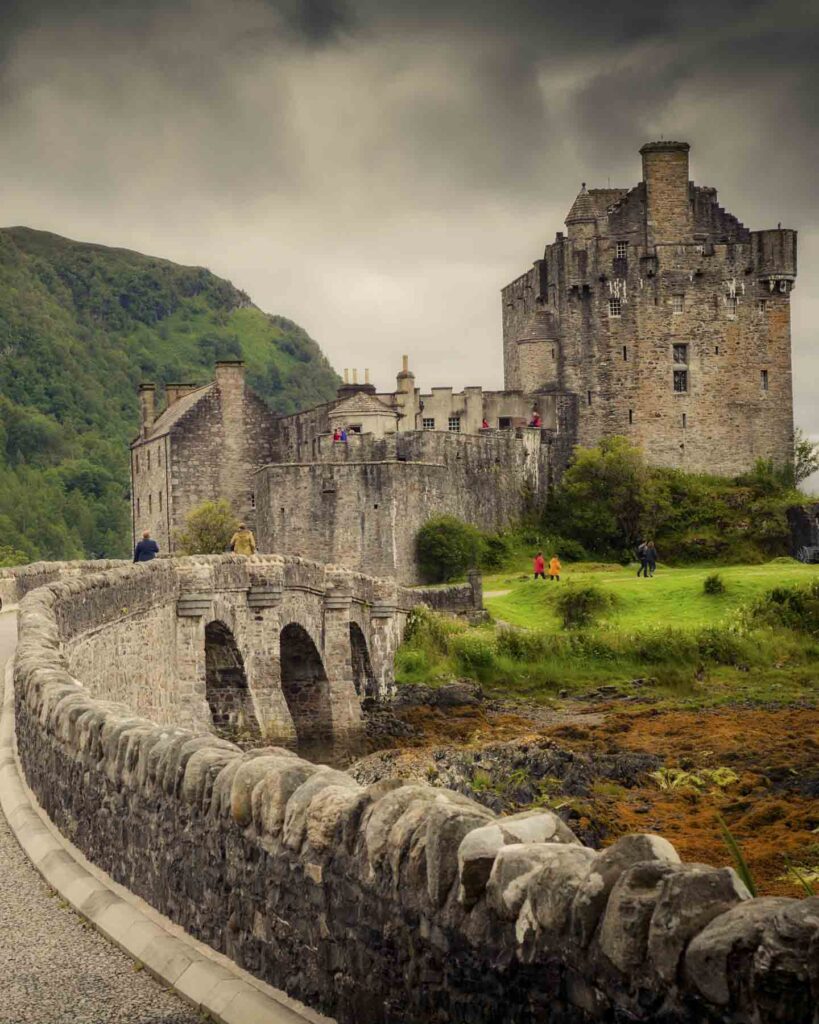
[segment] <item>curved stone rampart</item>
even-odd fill
[[[348,774],[308,763],[282,747],[244,751],[211,733],[156,724],[105,698],[105,668],[101,660],[86,662],[91,676],[75,678],[68,668],[72,639],[119,628],[112,598],[134,579],[155,581],[160,592],[171,572],[181,587],[216,575],[228,594],[233,560],[222,559],[144,570],[140,568],[45,585],[22,600],[15,676],[18,749],[28,782],[53,820],[90,859],[191,932],[266,980],[346,1024],[448,1021],[464,1024],[606,1021],[815,1023],[819,980],[819,899],[752,899],[731,869],[681,863],[671,845],[657,836],[628,836],[601,853],[585,848],[556,816],[544,811],[503,818],[451,791],[394,782],[361,787]],[[313,569],[290,565],[284,578],[312,593],[319,585]],[[343,606],[357,581],[333,589],[333,601]],[[370,608],[389,603],[374,583]]]

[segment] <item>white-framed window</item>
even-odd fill
[[[616,251],[615,249],[617,259],[626,259],[628,255],[628,241],[618,241],[616,244]]]
[[[686,393],[688,390],[688,373],[687,369],[673,369],[673,389],[675,393]]]
[[[768,391],[769,387],[769,374],[767,369],[763,369],[761,372],[761,387],[763,391]]]
[[[435,430],[435,419],[433,418],[426,417],[422,419],[422,430]]]
[[[460,432],[461,427],[460,426],[461,422],[460,420],[460,416],[450,416],[448,419],[448,430],[451,432]]]
[[[622,303],[620,297],[613,297],[608,300],[608,305],[609,317],[613,318],[617,318],[621,317],[622,311]]]
[[[685,297],[683,293],[677,293],[672,295],[672,312],[675,314],[680,314],[684,312],[685,304]]]
[[[736,296],[726,296],[726,303],[728,315],[732,317],[736,315],[738,307],[738,301]]]
[[[767,300],[763,298],[758,300],[757,307],[758,312],[762,314],[766,313],[767,309]]]

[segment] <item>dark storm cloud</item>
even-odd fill
[[[638,180],[640,143],[661,136],[690,140],[692,177],[720,189],[720,200],[753,229],[782,222],[800,228],[801,277],[794,301],[797,401],[806,424],[819,432],[815,395],[819,356],[812,332],[818,315],[819,219],[814,197],[818,155],[817,4],[797,1],[699,0],[669,3],[621,0],[141,0],[0,0],[0,132],[5,144],[0,175],[0,223],[27,220],[41,227],[208,265],[246,287],[262,305],[305,322],[339,366],[369,361],[383,378],[402,350],[427,363],[423,383],[464,383],[465,366],[476,383],[498,383],[498,287],[522,271],[554,235],[580,184],[630,186]]]

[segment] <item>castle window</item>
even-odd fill
[[[448,419],[448,430],[451,432],[460,432],[460,416],[450,416]]]
[[[626,259],[628,254],[628,241],[618,241],[616,244],[616,259]]]
[[[628,353],[627,346],[624,345],[622,349],[623,356],[623,360],[626,361],[628,360]]]
[[[760,299],[757,304],[757,308],[759,313],[765,313],[767,309],[767,299]]]
[[[687,414],[683,413],[681,418],[682,420],[682,428],[685,429],[687,428]]]
[[[715,354],[718,355],[719,355],[720,350],[718,345],[716,346],[715,347]]]
[[[152,494],[149,494],[148,498],[149,504],[149,515],[153,514],[152,513]]]
[[[555,347],[552,347],[551,352],[551,354],[553,361],[556,357],[556,352]]]
[[[141,516],[140,515],[140,500],[138,497],[136,500],[136,507],[137,517]]]
[[[674,314],[684,313],[685,298],[683,293],[679,293],[672,295],[672,310]]]
[[[673,346],[673,363],[688,365],[688,349],[689,347],[687,343],[675,343]]]
[[[256,509],[256,497],[255,492],[251,492],[250,499],[250,504],[252,509]]]
[[[629,425],[632,425],[634,421],[633,413],[633,409],[629,409],[628,412],[628,419]]]
[[[160,447],[157,452],[157,465],[161,467],[162,461],[162,451]]]
[[[151,454],[149,449],[146,454],[147,462],[147,469],[150,473],[151,467]]]
[[[761,370],[761,386],[763,391],[767,391],[769,384],[768,374],[768,370]]]
[[[135,456],[135,475],[139,474],[140,467],[139,462],[139,456],[137,453]]]
[[[730,317],[736,316],[738,305],[738,301],[736,296],[732,296],[728,295],[726,299],[727,310]]]
[[[159,511],[161,514],[163,507],[163,497],[162,492],[159,492],[158,497],[158,501]]]
[[[622,310],[622,305],[620,297],[613,297],[608,300],[609,312],[609,316],[613,318],[620,317]]]
[[[673,389],[675,393],[686,393],[688,390],[688,371],[684,369],[675,369],[673,372]]]
[[[587,405],[590,406],[592,405],[592,393],[591,391],[587,391]]]
[[[422,430],[435,430],[435,418],[422,418]]]

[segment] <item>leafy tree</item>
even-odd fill
[[[796,428],[794,436],[794,481],[797,486],[819,470],[819,443],[810,439],[800,428]]]
[[[178,535],[178,543],[183,555],[223,553],[228,550],[230,539],[238,526],[238,521],[227,499],[220,499],[216,501],[205,501],[192,510],[186,518],[185,529]]]
[[[29,560],[24,552],[7,545],[0,545],[0,567],[11,567],[26,564]]]
[[[464,574],[469,567],[477,564],[481,552],[482,542],[480,531],[452,516],[441,516],[427,521],[418,532],[416,539],[416,554],[422,576],[426,582],[435,583],[448,582]]]

